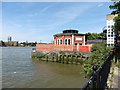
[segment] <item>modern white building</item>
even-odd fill
[[[107,27],[106,25],[107,33],[107,46],[113,46],[114,44],[114,40],[115,36],[113,28],[114,24],[114,19],[113,21],[114,17],[118,16],[117,15],[113,15],[109,14],[109,16],[108,14],[106,18],[107,20]]]

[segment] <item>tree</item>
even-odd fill
[[[116,58],[115,56],[115,62],[117,62],[117,58],[119,57],[120,59],[119,53],[120,55],[120,35],[119,37],[120,31],[120,1],[115,1],[114,4],[109,6],[110,9],[114,9],[114,12],[113,10],[111,14],[115,14],[114,15],[116,14],[119,15],[114,18],[115,23],[114,26],[115,35],[116,33],[115,45],[114,45],[117,51],[116,52],[116,56],[115,54]],[[118,41],[119,41],[119,42],[118,43]]]
[[[114,9],[114,12],[113,10],[111,14],[115,14],[113,15],[118,14],[118,16],[114,18],[115,23],[114,28],[115,31],[120,31],[120,1],[116,1],[118,2],[114,2],[114,4],[109,6],[110,9]]]
[[[87,37],[88,40],[99,39],[103,39],[104,35],[104,33],[88,33],[90,32],[86,33]]]
[[[101,60],[100,61],[106,57],[109,53],[112,48],[113,47],[107,47],[106,44],[94,44],[92,47],[92,54],[91,59],[94,60],[99,60],[97,61]]]

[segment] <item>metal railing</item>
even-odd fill
[[[90,89],[94,90],[98,89],[103,90],[106,88],[107,88],[107,79],[110,71],[111,63],[112,59],[113,61],[114,56],[114,52],[112,52],[114,51],[110,52],[107,58],[105,59],[103,64],[98,68],[95,66],[93,66],[93,72],[89,80],[83,88],[82,90],[92,90]]]

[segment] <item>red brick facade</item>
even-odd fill
[[[81,46],[79,45],[61,45],[47,44],[36,44],[36,51],[71,51],[84,52],[91,52],[91,49],[92,45]]]

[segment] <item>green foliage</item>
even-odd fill
[[[115,21],[114,28],[115,31],[118,30],[120,31],[120,1],[118,2],[114,2],[114,4],[109,6],[110,9],[114,9],[114,12],[113,10],[111,14],[117,14],[119,15],[115,17],[114,20]],[[119,20],[119,21],[118,22],[118,20]]]
[[[114,18],[115,24],[114,25],[114,29],[115,31],[119,30],[120,32],[120,16],[118,16]]]
[[[110,5],[109,8],[112,9],[118,9],[118,7],[120,4],[119,2],[114,2],[114,5]]]
[[[120,1],[118,2],[114,2],[114,4],[109,6],[110,9],[114,9],[116,11],[112,11],[112,14],[116,14],[120,13]]]
[[[84,64],[84,60],[82,59],[80,59],[79,62],[82,66]]]
[[[22,46],[36,46],[37,42],[32,42],[28,43],[24,42],[19,43],[24,45]]]
[[[84,66],[84,70],[88,77],[89,75],[90,77],[92,70],[92,68],[87,67],[85,68]]]
[[[99,67],[100,66],[104,63],[103,59],[106,57],[113,47],[106,47],[106,45],[104,44],[96,44],[92,46],[92,55],[87,59],[89,60],[85,59],[87,60],[84,60],[83,66],[84,70],[88,77],[89,75],[90,77],[90,75],[92,71],[92,66],[95,65]]]
[[[119,69],[120,67],[120,63],[117,63],[116,65]]]
[[[86,33],[87,37],[88,40],[99,39],[103,39],[104,33],[88,33],[90,32]]]
[[[113,47],[107,47],[106,44],[94,44],[92,47],[92,56],[90,58],[93,60],[100,60],[104,59],[105,55],[106,57],[110,51]]]
[[[65,52],[63,51],[59,51],[60,54],[65,55]]]

